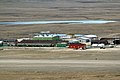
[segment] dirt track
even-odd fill
[[[66,71],[81,71],[85,72],[92,71],[105,71],[103,70],[113,72],[119,72],[120,70],[119,65],[120,67],[120,61],[118,60],[18,60],[16,59],[12,60],[9,59],[5,60],[0,60],[0,70],[2,71],[6,70],[9,71],[13,70],[14,71],[35,71],[33,70],[42,71],[49,71],[47,72],[52,71],[50,72],[55,71],[55,72],[58,71],[60,72],[63,71],[61,72]]]
[[[13,49],[9,49],[1,50],[0,53],[0,80],[42,80],[65,80],[88,80],[119,80],[120,78],[120,67],[119,69],[120,63],[120,50],[119,48],[115,48],[109,49],[111,48],[105,49],[96,49],[80,50],[64,49],[46,48],[29,48],[17,49],[11,48]]]
[[[12,48],[8,49],[2,50],[0,52],[0,59],[64,59],[68,60],[66,59],[82,60],[97,60],[95,59],[102,60],[120,60],[120,48],[111,48],[101,49],[97,48],[95,49],[79,50],[68,49],[64,48],[66,49],[62,48]]]
[[[0,63],[0,79],[3,80],[11,80],[9,79],[16,80],[52,80],[71,80],[119,80],[120,78],[120,70],[119,65],[120,67],[120,61],[118,60],[20,60],[16,59],[12,60],[6,59],[8,60],[1,60]]]

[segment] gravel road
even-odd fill
[[[12,71],[10,70],[19,71],[24,70],[31,71],[35,70],[40,71],[120,71],[120,67],[119,69],[120,64],[120,60],[28,60],[12,59],[3,59],[1,60],[0,61],[0,70],[5,71],[5,70],[10,71],[8,70]]]

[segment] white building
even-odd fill
[[[98,39],[98,36],[96,35],[89,34],[91,35],[89,35],[88,33],[87,35],[83,35],[86,37],[94,40]]]
[[[86,44],[87,47],[91,47],[91,39],[86,37],[80,37],[76,39],[79,40],[80,43],[85,44]]]

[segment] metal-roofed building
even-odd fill
[[[87,34],[88,35],[84,35],[84,36],[93,40],[97,40],[98,38],[98,36],[97,35]]]
[[[3,41],[0,41],[0,47],[3,46]]]
[[[16,42],[16,46],[21,46],[25,47],[23,46],[34,47],[50,47],[51,45],[51,47],[56,45],[58,43],[62,41],[50,40],[23,40],[20,42]]]

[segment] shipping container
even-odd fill
[[[58,43],[57,42],[56,47],[66,47],[67,45],[67,43]]]

